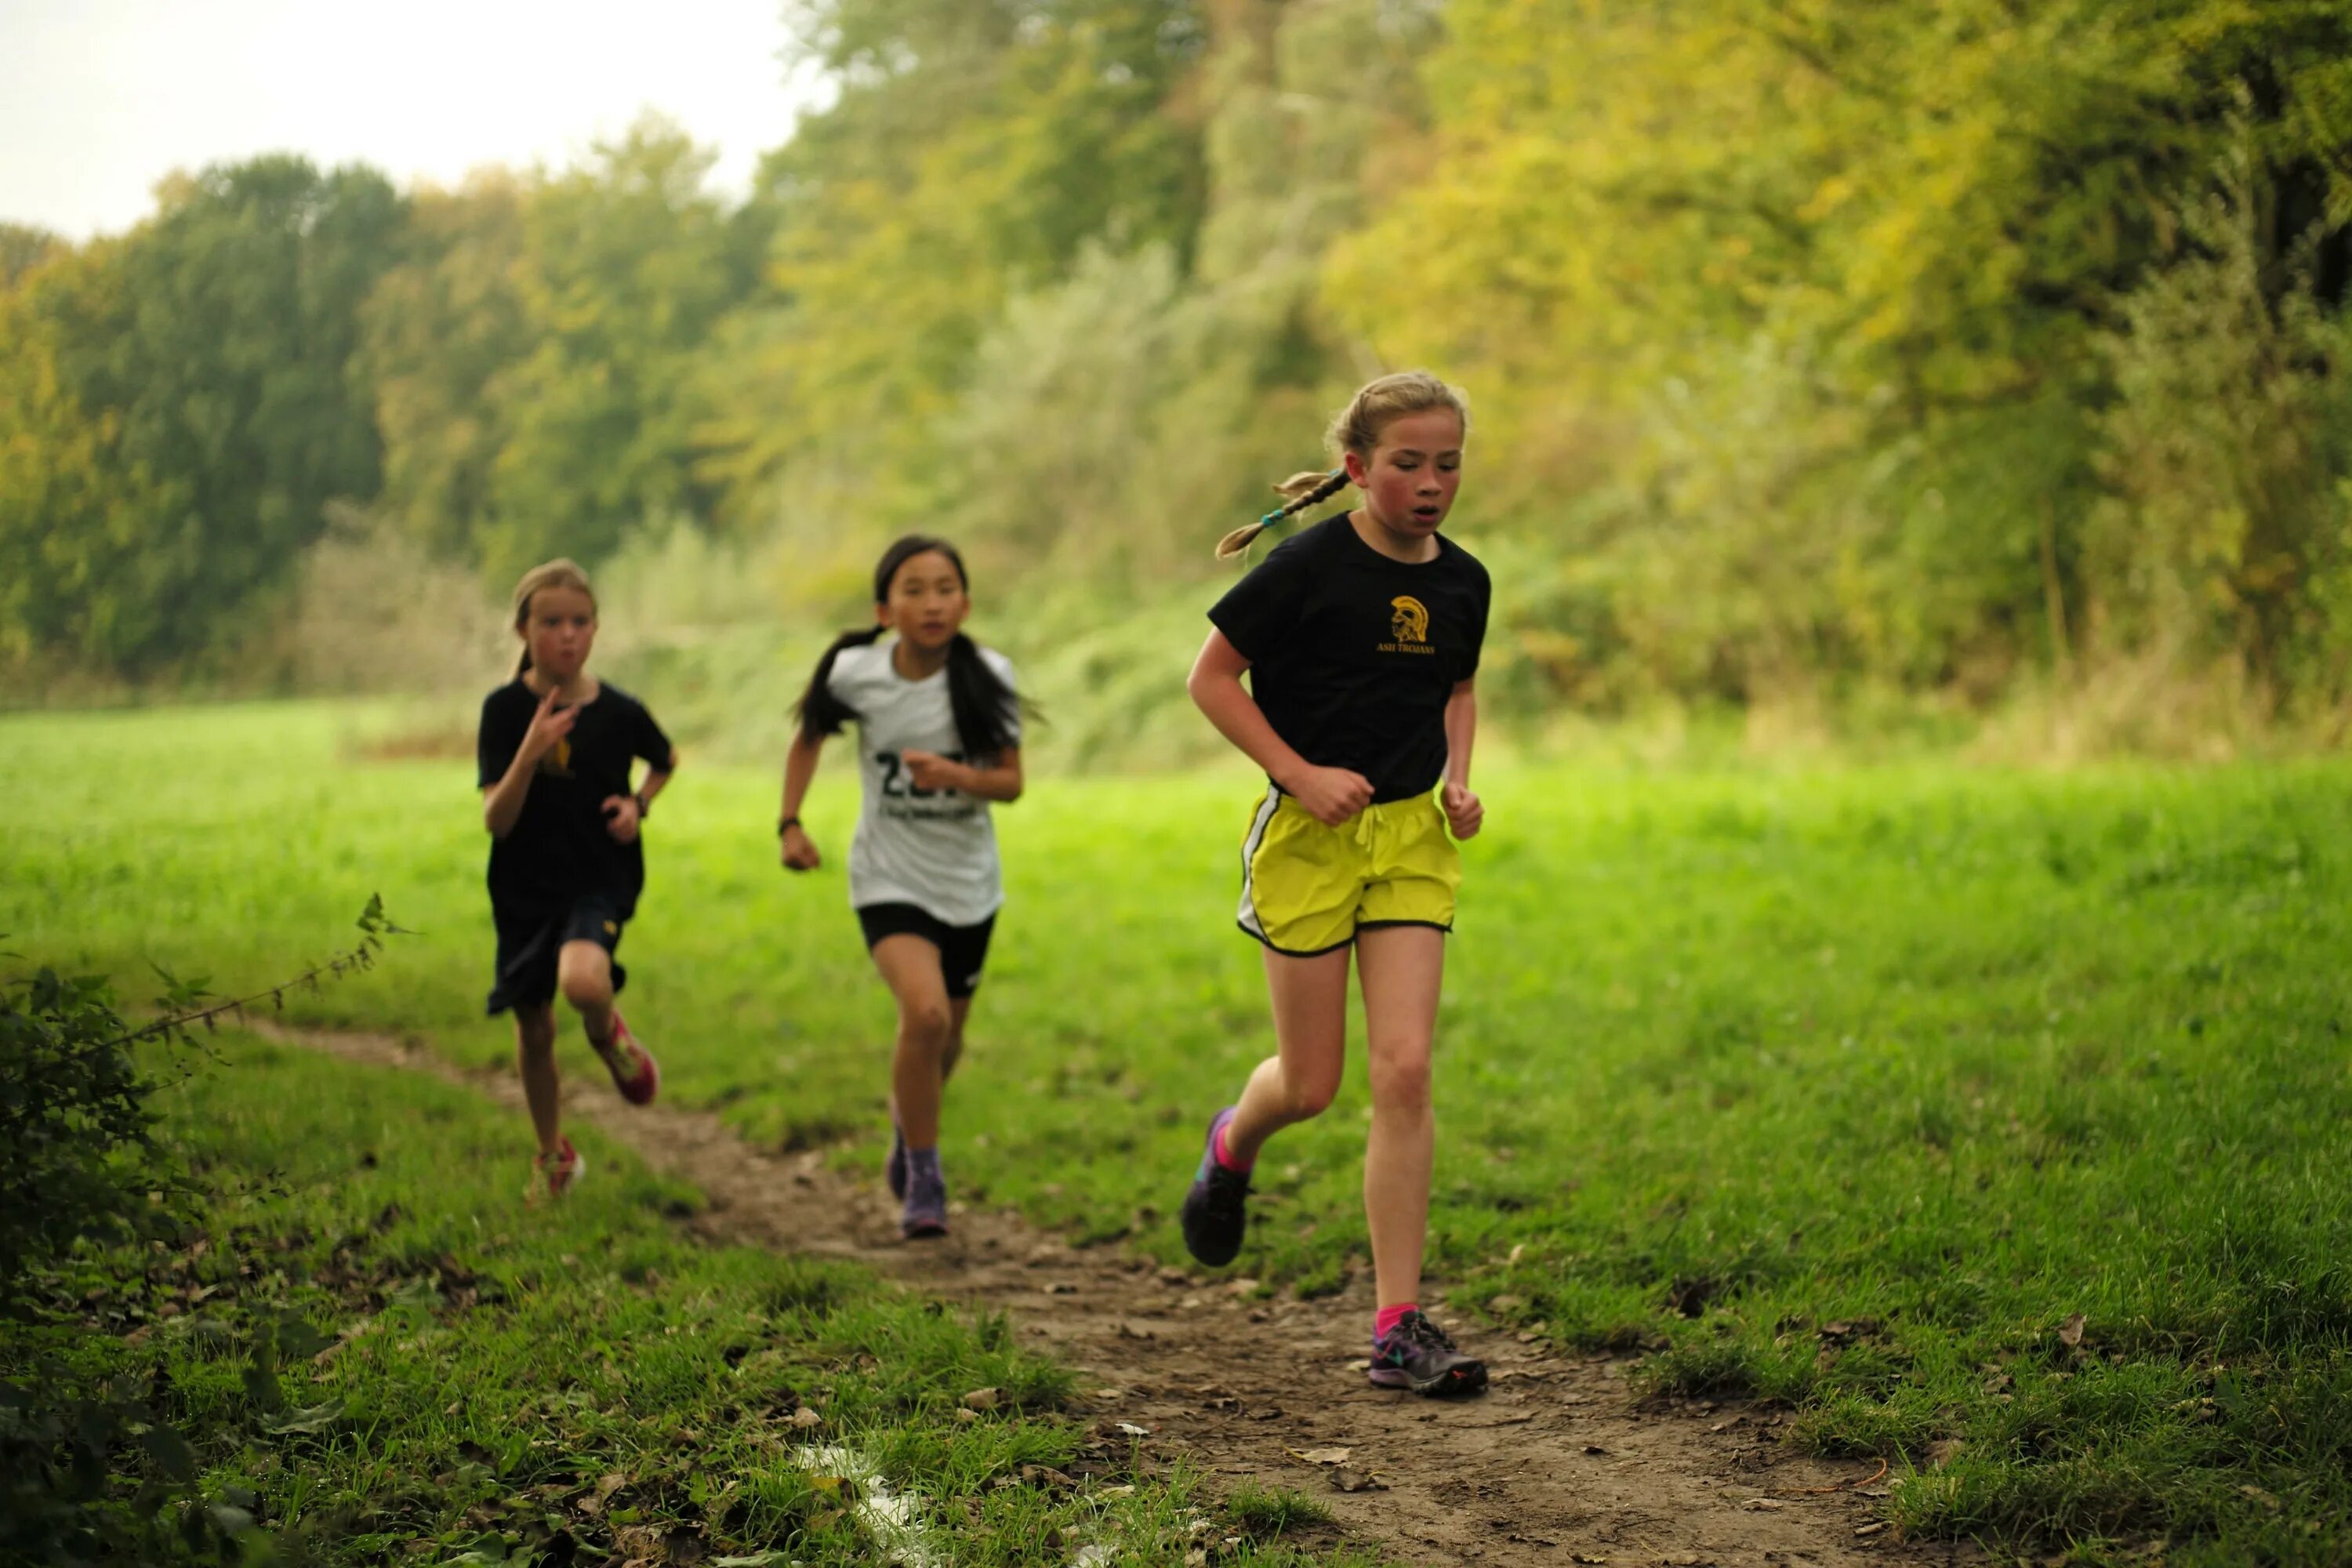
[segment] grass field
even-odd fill
[[[167,1137],[214,1195],[201,1234],[129,1262],[103,1260],[60,1285],[67,1313],[110,1332],[51,1329],[93,1379],[135,1380],[193,1445],[205,1495],[259,1521],[282,1560],[564,1563],[626,1560],[848,1565],[894,1549],[918,1562],[1032,1563],[1040,1540],[1098,1544],[1125,1563],[1181,1559],[1197,1518],[1241,1538],[1234,1560],[1270,1567],[1357,1562],[1280,1543],[1279,1495],[1229,1510],[1196,1497],[1194,1477],[1150,1473],[1067,1414],[1070,1373],[1014,1349],[1002,1319],[965,1320],[848,1267],[694,1244],[674,1222],[698,1196],[647,1175],[622,1148],[582,1133],[596,1177],[565,1205],[527,1210],[516,1201],[509,1118],[467,1089],[399,1070],[356,1066],[231,1034],[220,1037],[220,1063],[159,1095]],[[264,1341],[278,1387],[265,1405],[251,1382]],[[0,1337],[0,1376],[33,1347],[21,1333]],[[999,1399],[978,1416],[962,1410],[963,1395],[986,1387]]]
[[[1659,1385],[1753,1392],[1789,1400],[1825,1451],[1889,1455],[1906,1483],[1888,1506],[1915,1532],[2076,1544],[2084,1560],[2339,1562],[2352,1552],[2352,1178],[2346,1174],[2351,767],[2113,768],[2042,775],[1920,765],[1838,771],[1648,772],[1524,765],[1486,772],[1489,831],[1473,845],[1442,1020],[1432,1269],[1454,1303],[1577,1345],[1644,1345]],[[413,929],[380,971],[291,1005],[312,1022],[415,1031],[468,1064],[509,1055],[507,1033],[479,1016],[490,949],[478,811],[467,760],[364,761],[363,721],[332,707],[272,707],[0,721],[0,928],[28,958],[147,977],[149,963],[221,984],[273,975],[332,945],[370,891]],[[1011,894],[949,1115],[944,1156],[956,1195],[1014,1202],[1042,1221],[1177,1257],[1172,1215],[1204,1120],[1269,1043],[1256,953],[1230,924],[1236,845],[1254,786],[1235,769],[1204,776],[1049,782],[999,816]],[[889,1007],[866,968],[841,880],[855,784],[829,771],[807,813],[829,868],[789,880],[774,867],[772,777],[688,761],[648,829],[649,891],[625,945],[631,1022],[662,1048],[671,1091],[769,1142],[877,1155]],[[1332,1113],[1271,1149],[1244,1269],[1273,1287],[1318,1291],[1362,1264],[1360,1070]],[[518,1175],[527,1138],[504,1129]]]

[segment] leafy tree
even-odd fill
[[[236,631],[248,595],[285,578],[299,550],[320,531],[330,497],[373,495],[378,485],[378,446],[368,398],[351,380],[359,308],[403,224],[403,204],[382,176],[359,169],[322,176],[304,159],[273,157],[213,169],[179,187],[160,216],[119,240],[91,246],[71,268],[52,262],[35,271],[9,310],[8,342],[26,343],[27,359],[0,406],[13,465],[0,531],[21,567],[8,633],[13,645],[59,644],[98,664],[133,672],[192,656]]]

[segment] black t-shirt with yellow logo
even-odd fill
[[[519,817],[505,837],[492,840],[487,877],[494,910],[502,919],[551,917],[581,898],[593,896],[614,900],[619,919],[628,919],[644,882],[642,844],[619,844],[611,837],[601,803],[613,796],[629,795],[632,759],[641,759],[656,769],[670,766],[672,745],[644,706],[618,688],[604,682],[595,699],[583,705],[570,732],[542,757]],[[486,789],[502,780],[528,731],[541,699],[520,679],[490,693],[483,702],[478,742],[478,784]]]
[[[1397,562],[1365,544],[1344,512],[1313,525],[1279,545],[1208,612],[1212,621],[1250,663],[1252,694],[1277,734],[1312,764],[1352,769],[1371,782],[1376,803],[1425,795],[1441,779],[1446,754],[1443,713],[1455,685],[1476,671],[1492,595],[1488,573],[1470,553],[1439,534],[1436,559],[1418,564]]]

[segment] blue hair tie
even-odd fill
[[[1255,523],[1233,531],[1219,542],[1215,552],[1218,559],[1228,559],[1244,554],[1247,549],[1262,533],[1280,525],[1290,514],[1292,507],[1300,503],[1287,503],[1262,516]],[[1329,471],[1325,479],[1337,479],[1345,473],[1343,467]]]

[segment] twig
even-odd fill
[[[358,924],[365,934],[356,947],[324,961],[291,979],[247,995],[186,1013],[168,1015],[103,1043],[110,1047],[184,1030],[200,1022],[209,1030],[220,1016],[241,1013],[247,1005],[268,1000],[282,1014],[286,992],[305,985],[316,991],[321,979],[372,968],[377,953],[383,948],[383,934],[415,934],[395,924],[383,915],[380,898],[372,898]],[[179,983],[167,973],[163,977],[176,988]]]
[[[1788,1495],[1811,1495],[1832,1494],[1873,1484],[1887,1473],[1888,1461],[1882,1457],[1876,1472],[1866,1478],[1826,1487],[1795,1488],[1775,1488],[1770,1489],[1776,1494]]]

